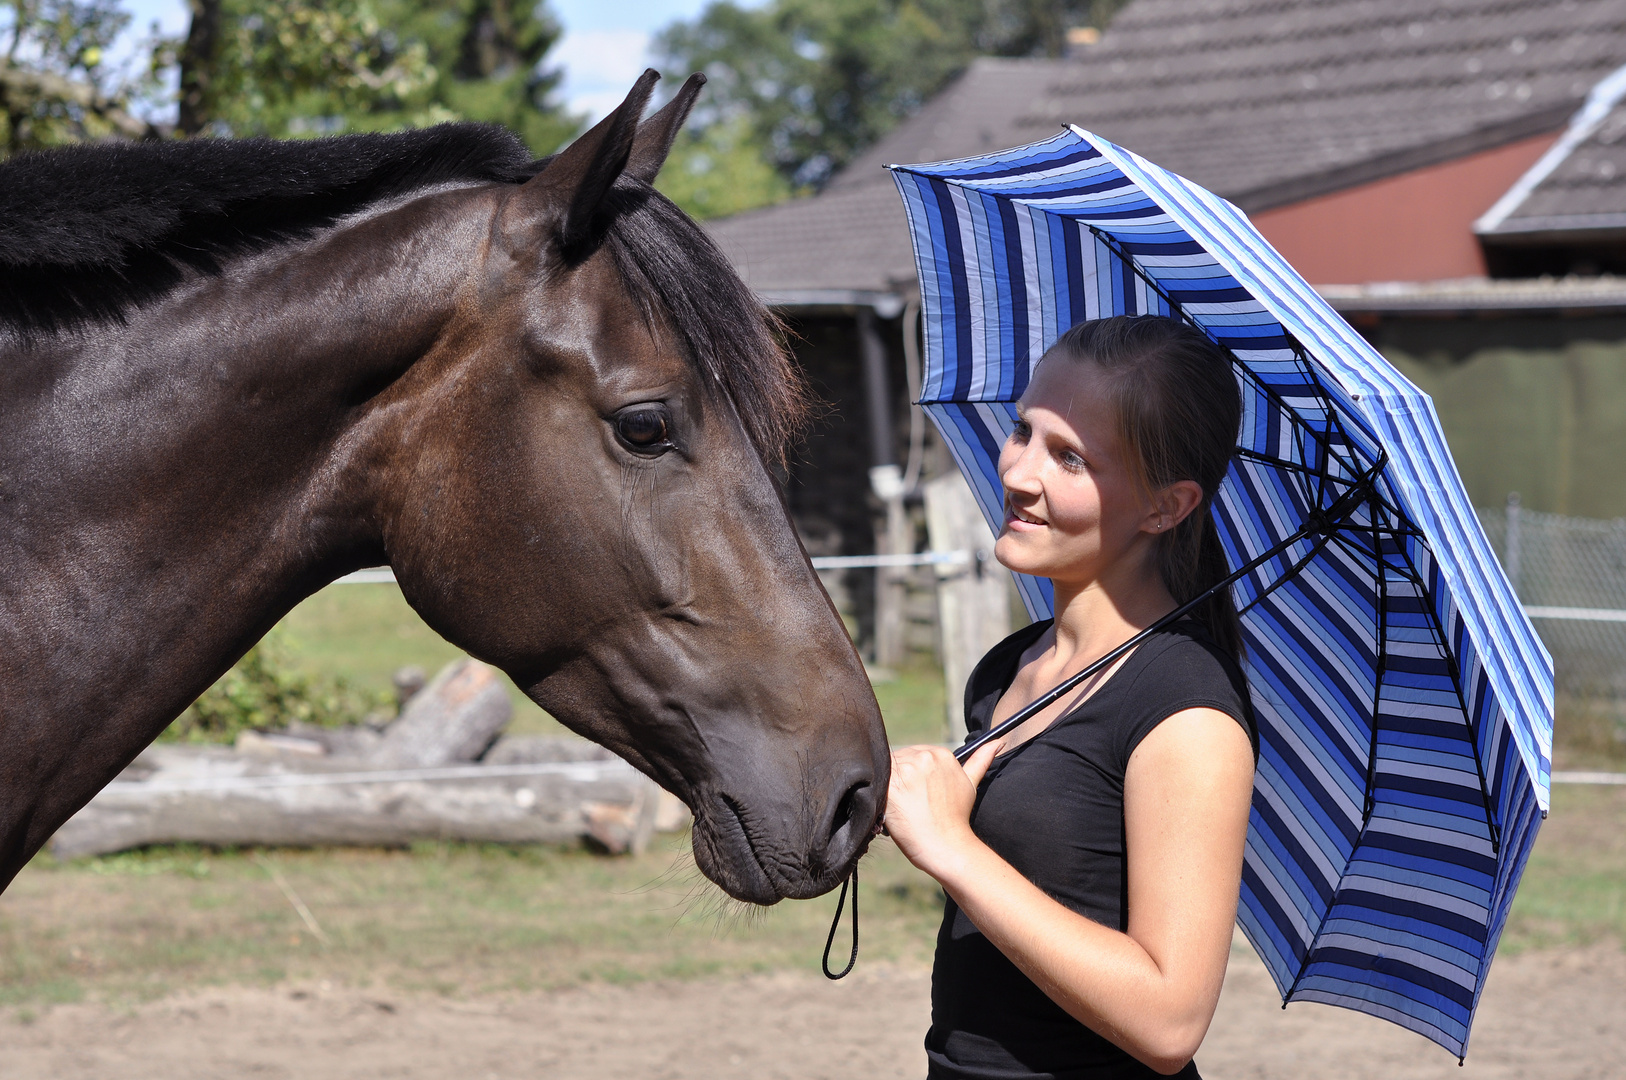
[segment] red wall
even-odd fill
[[[1383,281],[1424,281],[1486,275],[1486,266],[1471,225],[1524,173],[1557,138],[1557,133],[1529,138],[1494,149],[1253,215],[1253,223],[1306,279],[1313,284],[1354,284]]]

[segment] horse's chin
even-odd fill
[[[733,899],[768,907],[784,899],[807,899],[829,892],[843,881],[844,873],[826,873],[815,878],[799,867],[793,869],[774,859],[763,860],[758,850],[759,842],[750,835],[738,813],[731,805],[724,810],[697,817],[692,835],[695,861],[701,872]]]

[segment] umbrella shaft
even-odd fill
[[[986,743],[1004,736],[1116,661],[1146,638],[1177,621],[1222,590],[1329,524],[1325,519],[1309,521],[1292,534],[1177,608],[1039,697],[1006,720],[973,738],[954,751],[955,758],[963,763]],[[1334,509],[1343,509],[1345,518],[1355,509],[1356,501],[1341,499]],[[1375,468],[1356,488],[1369,487],[1375,474]],[[1337,528],[1343,521],[1329,523],[1331,528]]]

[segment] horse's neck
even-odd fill
[[[287,249],[247,258],[133,314],[123,327],[68,336],[0,359],[0,566],[0,745],[0,818],[0,886],[8,879],[6,802],[26,787],[37,797],[79,804],[122,766],[293,604],[332,576],[380,551],[368,516],[368,481],[353,461],[373,396],[435,344],[485,228],[466,198],[459,212],[438,214],[410,205]],[[24,760],[13,752],[23,745],[39,748]]]

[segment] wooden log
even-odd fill
[[[56,834],[51,849],[60,858],[107,853],[155,843],[187,842],[218,846],[397,846],[427,839],[514,843],[569,842],[588,836],[613,853],[644,850],[661,809],[661,791],[653,782],[619,759],[371,770],[327,762],[258,759],[223,750],[171,746],[150,748],[122,778],[107,787]]]
[[[1011,632],[1011,606],[1015,590],[1010,573],[993,558],[994,538],[963,477],[956,469],[923,485],[930,546],[933,551],[971,550],[974,559],[968,564],[950,564],[938,566],[938,607],[945,681],[948,739],[957,746],[965,738],[964,693],[967,679],[982,655]]]
[[[424,688],[410,697],[398,718],[385,729],[382,739],[369,756],[379,765],[403,768],[440,766],[476,760],[489,748],[509,722],[513,708],[497,670],[471,658],[448,665]]]

